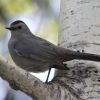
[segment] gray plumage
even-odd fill
[[[59,47],[53,44],[48,41],[34,35],[31,32],[27,26],[24,22],[18,20],[18,21],[13,22],[8,29],[11,30],[11,37],[8,44],[9,51],[11,55],[12,58],[16,64],[26,70],[34,72],[42,72],[48,70],[51,65],[56,65],[56,68],[60,69],[64,69],[63,62],[68,61],[75,59],[91,60],[94,61],[100,61],[100,57],[99,55],[84,53],[77,52],[67,49]]]

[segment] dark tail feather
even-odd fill
[[[67,64],[63,64],[61,65],[53,65],[52,68],[60,69],[61,70],[69,70],[69,67],[68,69]]]
[[[83,53],[75,52],[77,53],[73,54],[73,57],[76,59],[88,60],[93,61],[98,61],[99,63],[100,59],[100,55],[92,54],[87,53]]]

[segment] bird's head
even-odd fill
[[[21,34],[19,35],[25,34],[29,34],[30,32],[29,28],[28,27],[23,21],[19,20],[16,21],[12,23],[11,23],[10,27],[6,27],[6,29],[10,30],[12,34],[13,35],[17,35]]]

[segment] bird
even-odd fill
[[[20,20],[15,20],[17,21],[12,22],[9,27],[7,27],[5,28],[11,31],[11,36],[8,43],[8,48],[11,56],[16,65],[17,65],[27,71],[36,73],[43,72],[49,70],[48,75],[46,80],[46,84],[48,82],[48,78],[52,67],[53,68],[54,68],[62,70],[66,70],[67,68],[68,67],[64,66],[63,62],[70,61],[76,59],[83,60],[98,61],[99,63],[100,59],[100,55],[81,52],[79,52],[72,50],[57,46],[47,40],[44,39],[37,36],[33,34],[25,23],[26,22],[24,22]]]

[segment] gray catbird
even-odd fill
[[[43,72],[51,68],[52,67],[60,69],[66,69],[66,68],[63,64],[63,62],[68,61],[75,59],[79,59],[95,61],[100,61],[100,55],[90,54],[86,53],[82,53],[74,51],[57,46],[53,44],[48,41],[36,36],[32,34],[30,30],[27,26],[23,21],[18,20],[12,23],[11,23],[10,27],[5,28],[8,29],[11,31],[11,37],[8,44],[9,51],[11,55],[12,58],[17,65],[24,69],[29,71],[38,73],[39,72]],[[47,79],[48,81],[48,78]]]

